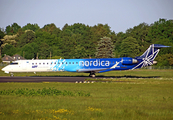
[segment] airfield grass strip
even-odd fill
[[[87,79],[87,84],[56,82],[42,82],[38,83],[30,82],[32,83],[18,82],[0,83],[0,91],[16,90],[21,89],[26,89],[30,90],[34,89],[34,91],[43,90],[43,88],[50,89],[48,88],[55,89],[59,90],[64,93],[64,90],[72,92],[75,96],[65,95],[67,96],[59,95],[31,95],[27,96],[22,94],[23,95],[15,95],[14,93],[10,93],[10,95],[0,95],[0,120],[25,120],[23,119],[32,120],[116,120],[127,120],[131,119],[136,120],[173,120],[173,74],[173,70],[135,70],[133,71],[114,71],[106,73],[101,73],[96,75],[102,76],[106,76],[105,79],[100,79],[103,77],[91,78]],[[53,72],[51,73],[39,73],[38,75],[44,76],[46,75],[50,76],[59,75],[65,76],[71,74],[67,72]],[[85,94],[90,93],[90,96],[88,97],[76,95],[78,91],[79,92],[83,92]],[[33,76],[33,73],[16,73],[16,76],[20,75],[24,75]],[[0,76],[7,75],[3,73],[0,72]],[[89,80],[96,81],[91,84]],[[82,74],[76,73],[74,76]]]
[[[60,96],[58,95],[66,96],[82,96],[89,97],[90,95],[90,93],[86,93],[82,91],[73,92],[65,90],[63,91],[58,90],[54,88],[45,88],[36,90],[34,89],[23,88],[19,89],[20,88],[16,89],[12,90],[13,89],[4,90],[0,91],[0,95],[11,95],[26,96],[47,96],[45,95],[50,96]]]
[[[0,95],[0,120],[22,120],[26,119],[30,120],[34,119],[35,120],[89,120],[93,119],[96,120],[127,120],[131,119],[136,120],[162,120],[173,119],[173,99],[172,95],[173,91],[173,80],[162,79],[153,80],[155,79],[130,79],[134,82],[107,82],[109,83],[96,82],[92,84],[65,83],[51,83],[53,82],[45,83],[0,83],[0,91],[17,90],[26,89],[30,90],[34,89],[34,91],[43,90],[43,88],[49,89],[49,88],[53,89],[55,88],[63,92],[64,90],[73,92],[74,93],[81,91],[85,93],[89,92],[92,95],[89,97],[81,97],[75,96],[75,97],[67,95],[65,96],[61,95],[59,96],[49,95],[41,96],[37,95],[33,96],[32,95],[28,96],[23,95],[19,96],[14,94],[8,95]]]

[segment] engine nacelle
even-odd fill
[[[122,60],[122,64],[125,65],[129,65],[138,63],[137,59],[132,58],[128,57],[123,57]]]
[[[157,61],[153,61],[153,64],[157,64]]]

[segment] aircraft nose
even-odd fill
[[[9,73],[9,72],[7,67],[5,67],[1,70],[4,71],[5,73]]]
[[[5,67],[1,70],[4,71],[5,71]]]

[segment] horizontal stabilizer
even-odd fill
[[[167,46],[159,44],[154,44],[154,48],[163,48],[170,47],[172,46]]]

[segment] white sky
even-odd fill
[[[154,23],[154,22],[159,20],[159,18],[173,19],[173,0],[0,0],[0,28],[7,28],[5,27],[12,24],[15,22],[22,27],[29,23],[33,24],[36,23],[42,28],[46,24],[54,23],[58,27],[61,29],[66,23],[70,25],[77,23],[82,23],[86,25],[93,26],[99,23],[104,24],[108,24],[115,33],[121,32],[125,32],[129,28],[131,28],[144,22],[148,24]]]

